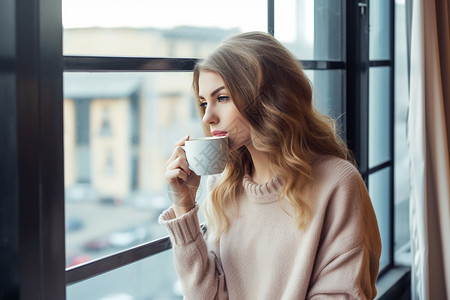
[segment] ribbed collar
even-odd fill
[[[249,199],[253,202],[262,204],[274,202],[278,200],[278,196],[283,186],[284,182],[280,177],[276,175],[269,181],[261,185],[258,184],[252,181],[251,177],[249,175],[245,175],[243,179],[243,186],[246,193]]]

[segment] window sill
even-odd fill
[[[374,299],[383,300],[398,299],[403,300],[410,299],[410,267],[395,267],[384,274],[378,279],[376,284],[377,288],[377,297]]]

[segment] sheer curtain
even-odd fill
[[[408,137],[410,152],[411,174],[412,187],[410,209],[411,243],[413,256],[412,267],[412,299],[450,299],[450,171],[449,158],[450,124],[450,28],[449,20],[450,12],[449,0],[410,0],[412,4],[412,11],[410,57],[410,102],[408,126]]]

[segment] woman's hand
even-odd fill
[[[195,200],[200,181],[200,177],[188,168],[188,164],[185,152],[182,147],[189,138],[189,135],[175,144],[173,152],[167,163],[165,176],[171,190],[173,198],[173,208],[176,215],[178,217],[190,211],[195,205]]]

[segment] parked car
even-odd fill
[[[92,258],[88,255],[84,253],[76,253],[74,254],[70,254],[66,255],[66,266],[67,268],[70,267],[84,263],[90,261]]]
[[[123,204],[123,202],[124,202],[122,198],[111,196],[101,196],[99,202],[102,204],[111,205],[115,205],[117,206]]]
[[[111,246],[119,248],[124,248],[133,246],[146,241],[149,237],[149,232],[144,226],[139,227],[131,228],[112,233],[109,237],[109,242]]]
[[[89,241],[83,246],[84,249],[90,251],[98,251],[106,249],[110,247],[109,239],[101,237],[100,238],[96,238]]]
[[[80,230],[83,226],[83,222],[81,219],[77,218],[67,218],[65,222],[65,228],[67,232],[75,231]]]
[[[77,183],[65,189],[65,199],[68,201],[96,201],[98,198],[97,192],[95,190],[92,186],[92,185],[84,183]]]

